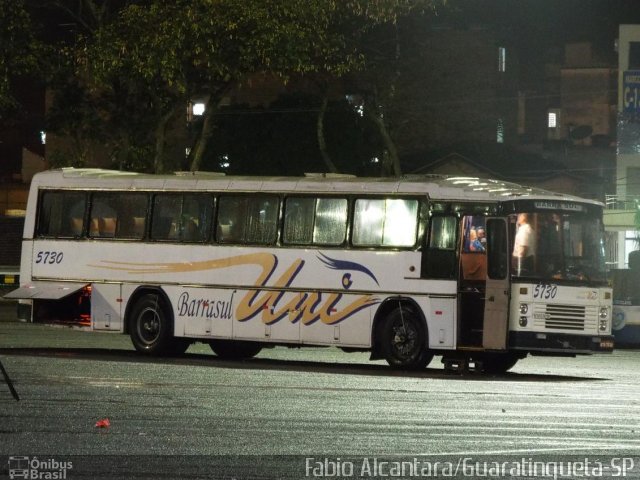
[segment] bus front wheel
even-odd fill
[[[383,355],[390,366],[401,369],[416,370],[425,368],[433,358],[433,354],[427,349],[427,334],[423,323],[417,315],[405,308],[398,308],[389,314],[381,328],[380,335],[380,347]]]
[[[175,355],[184,353],[189,346],[189,342],[185,339],[173,337],[171,317],[162,297],[156,294],[145,294],[138,299],[133,306],[130,318],[129,331],[132,342],[137,351],[150,355]]]
[[[209,344],[213,352],[219,357],[223,359],[229,359],[238,360],[251,358],[258,354],[262,350],[262,346],[258,343],[245,341],[221,340],[211,340]]]

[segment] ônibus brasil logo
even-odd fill
[[[55,460],[50,458],[44,459],[38,459],[37,457],[19,456],[10,456],[8,460],[9,468],[9,479],[16,479],[43,480],[63,480],[67,479],[67,471],[73,469],[72,462]]]

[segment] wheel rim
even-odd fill
[[[401,361],[408,361],[414,358],[419,347],[419,334],[415,326],[409,321],[397,321],[393,326],[393,337],[391,341],[392,350],[396,358]]]
[[[138,338],[146,345],[150,345],[158,340],[160,333],[161,321],[158,312],[152,308],[146,308],[138,315],[137,324],[137,328]]]

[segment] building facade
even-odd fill
[[[611,252],[611,266],[615,268],[626,268],[629,263],[629,253],[640,248],[638,227],[640,199],[640,25],[620,25],[618,44],[618,59],[619,63],[617,97],[617,150],[615,182],[615,189],[607,198],[608,209],[605,214],[605,226],[607,230],[609,248]]]

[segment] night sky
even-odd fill
[[[496,29],[505,40],[505,44],[515,48],[519,60],[521,80],[535,84],[540,82],[544,76],[544,63],[562,63],[564,56],[564,44],[587,41],[593,44],[593,54],[611,65],[617,65],[617,53],[615,49],[615,41],[618,36],[618,28],[620,24],[640,24],[640,0],[447,0],[447,8],[440,11],[440,18],[446,22],[458,23],[460,27],[488,26]]]
[[[550,48],[572,41],[591,41],[599,50],[613,52],[613,43],[616,38],[619,24],[628,23],[640,23],[640,0],[444,0],[448,6],[438,9],[439,17],[470,26],[477,24],[495,25],[509,35],[521,54],[531,58],[544,53]],[[73,29],[74,20],[58,8],[52,7],[52,3],[41,0],[26,0],[33,14],[45,25],[58,32]],[[126,4],[126,0],[111,0],[110,5],[115,6]],[[81,30],[80,25],[74,27]]]
[[[630,23],[640,23],[640,0],[450,0],[452,6],[459,6],[467,19],[478,19],[485,22],[494,22],[503,27],[510,28],[515,40],[533,50],[551,45],[559,45],[571,41],[591,41],[600,48],[613,48],[613,42],[617,35],[619,24]]]

